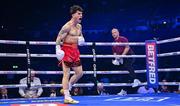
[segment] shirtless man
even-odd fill
[[[83,36],[82,33],[82,27],[80,23],[81,23],[83,10],[80,6],[76,5],[75,5],[70,8],[70,12],[72,16],[71,20],[66,23],[62,28],[59,33],[56,40],[56,54],[57,58],[62,65],[63,71],[63,77],[62,82],[64,93],[64,103],[69,104],[76,104],[80,102],[71,98],[71,96],[69,90],[71,90],[73,84],[74,84],[82,77],[83,73],[82,67],[80,59],[80,53],[78,47],[78,45],[83,45],[85,41]],[[70,68],[72,68],[75,72],[75,74],[69,80],[70,74]],[[61,48],[60,44],[61,42],[63,43]]]

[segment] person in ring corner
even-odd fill
[[[137,77],[134,71],[133,64],[135,60],[134,58],[120,58],[116,55],[134,55],[134,53],[130,46],[128,45],[123,46],[115,45],[113,46],[112,47],[113,55],[115,55],[115,59],[113,61],[112,59],[112,64],[114,65],[121,66],[125,68],[126,68],[129,73],[130,77],[134,80],[132,84],[132,87],[136,87],[139,86],[140,82],[141,83],[139,79],[137,79]],[[119,30],[116,28],[113,28],[111,31],[113,39],[114,37],[114,42],[119,43],[128,43],[128,39],[120,34]],[[123,91],[122,89],[121,91]]]

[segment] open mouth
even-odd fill
[[[79,18],[79,20],[82,20],[82,18]]]

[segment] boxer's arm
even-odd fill
[[[61,48],[60,44],[63,39],[65,39],[65,38],[68,34],[68,33],[70,30],[70,26],[68,26],[67,24],[63,26],[58,35],[56,41],[56,56],[59,61],[61,61],[63,59],[64,55],[65,54],[63,50],[61,50]]]
[[[56,45],[60,45],[60,43],[67,35],[70,30],[70,27],[68,25],[64,25],[61,30],[60,30],[56,39]]]

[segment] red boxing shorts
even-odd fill
[[[80,54],[77,44],[73,44],[63,43],[63,45],[61,49],[64,51],[65,55],[62,60],[66,66],[70,67],[74,67],[81,66],[80,55]]]

